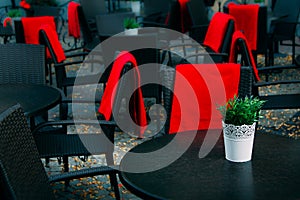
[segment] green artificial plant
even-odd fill
[[[125,18],[123,24],[125,29],[131,29],[138,28],[139,26],[139,25],[134,18]]]
[[[227,124],[231,124],[239,126],[244,124],[249,125],[253,124],[254,122],[258,121],[259,118],[261,118],[260,111],[262,107],[266,101],[262,100],[261,100],[257,97],[252,97],[254,96],[242,98],[240,98],[236,96],[233,98],[228,100],[225,105],[221,106],[218,107],[218,109],[221,113],[223,117],[223,121]]]

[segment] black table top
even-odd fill
[[[143,165],[142,158],[133,160],[127,153],[123,158],[120,165],[120,179],[125,186],[136,195],[144,199],[213,199],[300,199],[300,194],[299,186],[300,184],[300,141],[290,138],[286,138],[282,136],[258,133],[255,136],[253,155],[251,161],[243,163],[234,163],[226,160],[224,150],[223,141],[223,137],[221,136],[211,152],[203,159],[199,159],[199,151],[205,135],[206,131],[199,131],[197,136],[186,152],[178,159],[168,166],[156,171],[144,173],[131,173],[122,171],[127,169],[128,166],[136,166]],[[147,141],[133,148],[130,152],[144,153],[159,149],[174,138],[173,134]],[[168,158],[168,154],[162,154],[151,161],[152,164],[164,162],[164,158]],[[189,133],[180,133],[185,135],[189,138]],[[178,147],[180,150],[180,140]]]
[[[29,84],[0,84],[0,92],[1,96],[0,101],[0,107],[5,107],[13,105],[17,103],[21,105],[24,110],[26,116],[30,117],[35,116],[44,112],[54,107],[60,102],[61,98],[61,92],[57,89],[53,87],[45,85]]]

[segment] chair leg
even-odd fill
[[[69,171],[69,167],[68,156],[63,156],[63,159],[64,171],[67,172]],[[66,180],[65,183],[65,187],[68,187],[70,185],[70,181],[68,180]]]
[[[292,64],[295,64],[295,48],[296,44],[295,41],[295,37],[293,37],[292,44]]]
[[[118,185],[117,177],[115,173],[111,173],[113,174],[109,174],[110,182],[115,194],[115,198],[118,200],[120,200],[120,194],[119,190]]]

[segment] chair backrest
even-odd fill
[[[128,51],[131,49],[137,49],[131,52],[135,57],[139,66],[141,65],[153,63],[159,63],[159,53],[158,48],[145,48],[148,47],[158,47],[158,40],[156,34],[139,34],[137,35],[121,35],[115,36],[110,38],[108,43],[102,43],[103,50],[104,52],[104,56],[105,62],[113,60],[113,57],[116,51],[124,51],[124,50]],[[141,78],[149,82],[159,79],[159,70],[158,65],[154,66],[153,64],[153,68],[145,68],[141,72]],[[144,98],[145,97],[155,97],[157,101],[160,101],[160,88],[156,85],[150,84],[146,85],[142,88]],[[106,63],[107,66],[110,63]],[[150,77],[149,74],[153,74]]]
[[[114,13],[102,14],[96,16],[96,23],[99,36],[104,36],[109,37],[124,31],[125,30],[124,25],[124,19],[127,18],[135,18],[135,14],[132,12],[122,12],[118,13]]]
[[[271,31],[280,39],[283,37],[283,39],[290,39],[295,36],[296,26],[297,26],[298,18],[300,10],[300,1],[298,0],[277,0],[274,6],[273,13],[274,16],[280,18],[279,23],[275,22],[274,27]]]
[[[5,177],[5,181],[1,181],[1,192],[14,199],[54,199],[54,194],[49,184],[47,176],[42,163],[39,157],[38,151],[32,134],[28,126],[27,121],[21,108],[20,105],[15,105],[11,107],[9,104],[7,108],[1,108],[0,121],[0,159],[1,167],[0,165],[1,179]]]
[[[36,84],[45,84],[45,47],[41,45],[23,44],[2,44],[0,47],[0,84],[13,83]]]
[[[96,15],[108,13],[108,11],[106,7],[106,3],[105,0],[80,0],[80,3],[83,9],[84,15],[85,15],[87,20],[95,20]]]
[[[152,15],[158,13],[164,14],[168,13],[169,9],[169,6],[171,2],[171,0],[166,0],[162,1],[158,0],[144,0],[144,15],[147,16]]]
[[[229,14],[234,16],[237,27],[238,30],[242,30],[248,39],[248,42],[252,43],[251,44],[252,50],[256,52],[257,53],[265,53],[265,52],[267,48],[267,8],[266,6],[254,5],[242,5],[236,4],[233,9],[235,10],[231,12],[230,5],[229,8],[224,11]],[[257,15],[257,17],[248,17],[246,16],[254,16]],[[257,10],[258,8],[258,12],[256,12]],[[257,19],[256,21],[254,20]]]
[[[209,23],[209,21],[204,1],[195,0],[191,0],[187,2],[186,3],[186,4],[190,17],[192,24],[192,26],[199,25],[205,25]]]
[[[232,35],[235,29],[234,20],[230,15],[223,13],[219,12],[215,14],[210,22],[204,41],[204,45],[208,46],[209,47],[214,51],[220,53],[229,53]]]
[[[166,87],[163,88],[164,106],[167,114],[167,118],[162,134],[168,134],[173,132],[177,125],[181,123],[185,123],[184,120],[189,124],[189,117],[185,119],[180,119],[184,121],[174,125],[174,120],[178,116],[178,112],[174,114],[174,105],[178,105],[180,103],[180,107],[186,108],[188,109],[189,105],[182,105],[185,103],[183,102],[178,102],[178,96],[182,98],[182,94],[178,93],[175,90],[176,72],[174,68],[170,68],[163,71],[163,80]],[[233,65],[238,67],[233,74],[238,73],[239,67],[240,69],[240,77],[232,77],[232,80],[238,81],[238,95],[242,97],[249,96],[252,94],[252,73],[250,67],[246,67],[233,64]],[[199,86],[201,80],[196,80],[188,80],[189,84],[193,82],[198,86],[196,87],[192,86],[195,94],[201,96],[201,98],[205,98],[206,95],[204,95],[206,89]],[[188,74],[193,77],[200,77],[195,73],[191,73],[187,71],[190,70],[192,64],[179,65],[181,69],[180,75],[181,73],[185,78]],[[198,100],[201,117],[207,113],[207,108],[203,106],[203,102],[206,102],[206,100]],[[200,125],[202,128],[207,126],[207,120],[205,120],[206,116],[204,116],[204,120]],[[220,125],[220,121],[214,121],[215,118],[213,118],[212,125],[216,127]],[[215,64],[219,67],[225,67],[231,64]],[[194,110],[189,112],[197,112],[195,106],[198,106],[193,104],[191,108]],[[185,95],[188,95],[188,89],[182,86],[179,86],[185,88]],[[186,130],[191,130],[190,127],[185,125],[181,126],[187,128]],[[225,71],[227,78],[232,75]],[[198,92],[203,90],[204,93],[196,94],[198,90]],[[212,67],[210,66],[205,66],[208,64],[201,64],[202,66],[207,67]],[[225,94],[232,94],[231,92],[227,93],[227,90]],[[176,97],[177,98],[173,98],[175,93]],[[234,68],[230,67],[231,71]],[[209,98],[212,96],[208,94]],[[198,128],[194,126],[195,130]],[[212,72],[213,75],[216,72]],[[177,87],[179,87],[178,84],[177,82]],[[214,104],[211,102],[212,106]],[[191,116],[191,121],[193,118]],[[225,97],[228,98],[229,96]],[[170,119],[175,118],[172,120]],[[166,88],[169,87],[169,89]]]
[[[94,37],[92,30],[91,32],[91,27],[89,25],[87,17],[86,17],[82,6],[78,6],[77,8],[79,21],[80,27],[82,34],[84,43],[86,44],[93,41],[93,37]]]

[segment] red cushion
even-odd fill
[[[172,104],[169,133],[174,133],[194,130],[215,129],[222,129],[222,118],[220,112],[216,109],[220,105],[224,105],[227,100],[234,97],[238,92],[238,88],[240,77],[240,65],[231,63],[229,64],[184,64],[176,66],[176,71],[174,87],[174,96]]]

